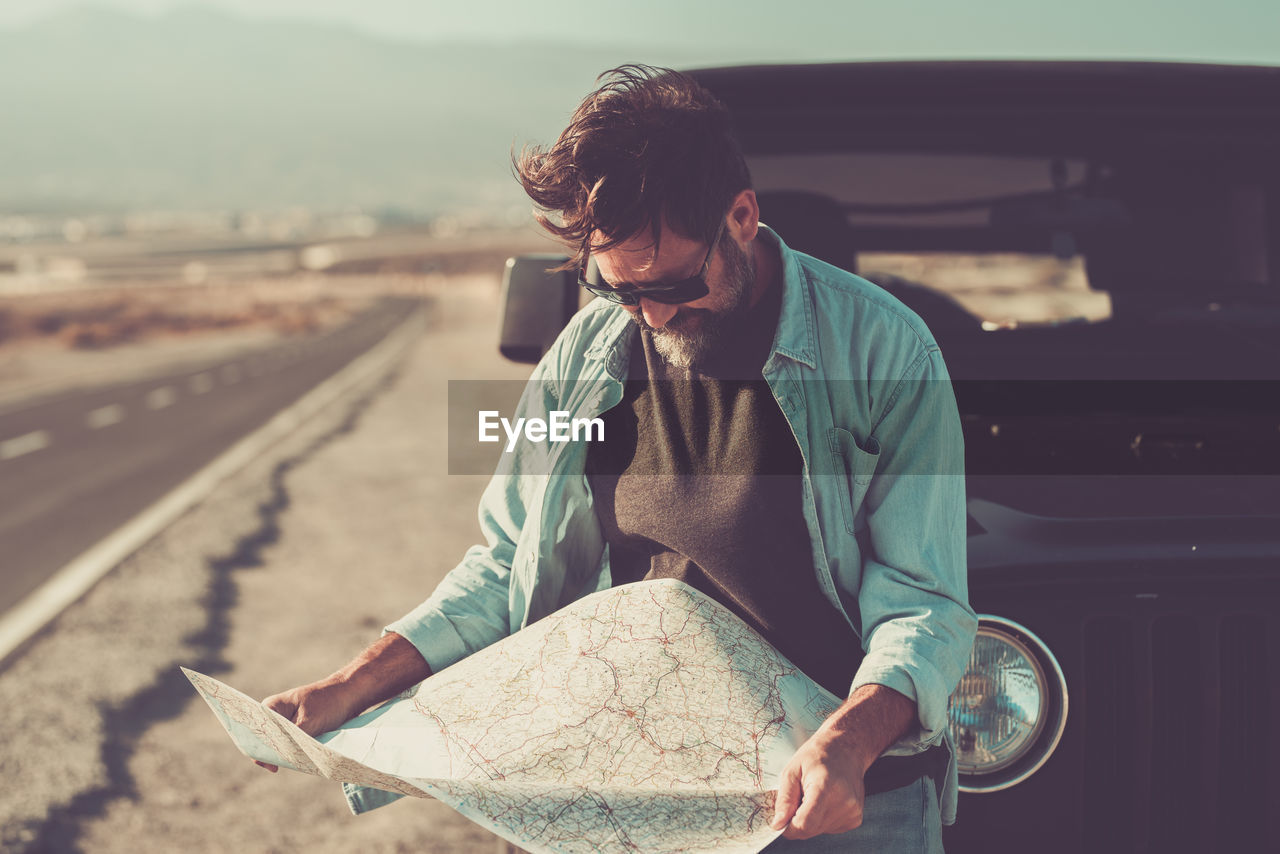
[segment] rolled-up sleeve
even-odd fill
[[[511,634],[513,609],[511,577],[521,533],[529,522],[529,508],[535,507],[545,484],[546,475],[521,473],[546,471],[546,460],[528,458],[545,452],[522,442],[515,453],[506,455],[482,495],[477,514],[484,543],[472,546],[426,600],[403,617],[386,626],[384,631],[402,635],[419,650],[434,674]],[[518,419],[555,408],[546,377],[555,369],[558,347],[544,357],[528,380],[515,414]]]
[[[918,745],[937,742],[946,727],[948,700],[966,665],[978,623],[968,601],[963,437],[954,395],[941,353],[934,346],[920,354],[889,396],[873,434],[881,456],[865,497],[868,549],[864,550],[861,587],[857,596],[866,653],[852,684],[850,692],[870,683],[888,686],[917,702],[920,730],[906,736]]]
[[[433,674],[509,635],[509,577],[516,549],[515,538],[523,523],[523,504],[507,500],[509,492],[524,479],[515,477],[495,477],[487,487],[480,505],[480,522],[486,543],[470,547],[456,567],[447,574],[429,598],[403,617],[388,625],[384,631],[397,633],[411,642],[423,656]]]

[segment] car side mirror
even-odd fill
[[[566,256],[551,254],[529,254],[510,258],[506,261],[502,292],[502,320],[499,348],[504,358],[523,363],[536,363],[549,348],[577,310],[579,303],[577,276],[573,271],[547,272],[568,260]]]

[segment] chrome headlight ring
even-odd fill
[[[1046,644],[1027,628],[1011,620],[991,615],[979,615],[979,629],[966,671],[952,696],[949,708],[950,727],[960,769],[960,787],[963,792],[982,793],[998,791],[1021,783],[1043,766],[1060,742],[1067,720],[1068,690],[1061,668]]]

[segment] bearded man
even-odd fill
[[[726,110],[690,77],[666,70],[628,65],[602,75],[603,85],[586,98],[554,145],[522,151],[514,166],[543,226],[571,247],[583,286],[599,297],[575,317],[533,372],[522,410],[560,410],[604,420],[606,441],[565,445],[543,471],[512,467],[494,476],[479,511],[487,545],[473,547],[434,593],[351,664],[324,680],[270,697],[267,703],[312,733],[330,730],[365,709],[591,591],[645,579],[678,577],[729,608],[817,682],[846,700],[797,752],[779,779],[774,825],[785,832],[768,850],[941,850],[940,824],[954,820],[956,774],[947,743],[947,700],[965,667],[977,625],[967,601],[962,434],[943,359],[926,324],[888,294],[863,279],[792,250],[765,225]]]

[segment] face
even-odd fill
[[[706,296],[688,303],[668,305],[641,298],[641,305],[625,307],[639,326],[651,332],[657,352],[672,366],[688,368],[702,360],[735,328],[747,306],[755,275],[754,266],[749,255],[726,233],[713,253],[705,279],[709,290]],[[594,255],[602,277],[608,283],[625,282],[641,285],[673,281],[698,274],[708,251],[708,244],[678,235],[663,227],[658,256],[654,257],[651,237],[646,233]]]

